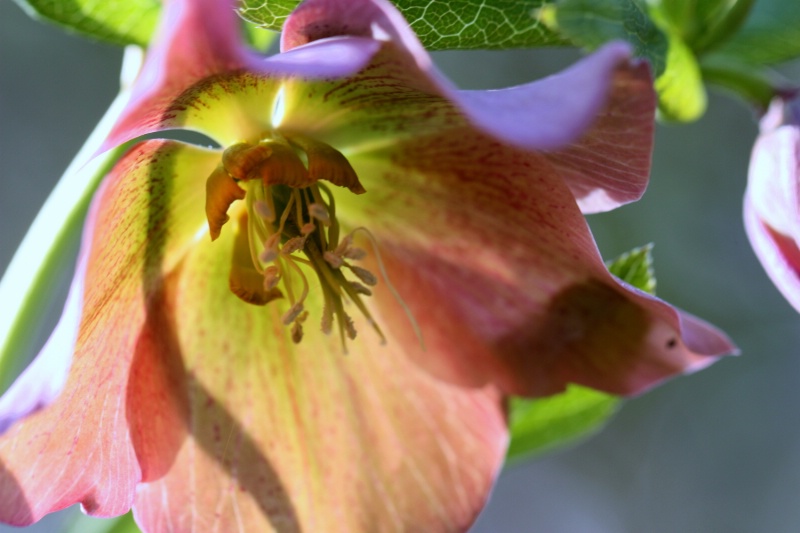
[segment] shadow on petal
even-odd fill
[[[24,495],[23,491],[19,485],[14,475],[6,468],[4,463],[0,460],[0,515],[10,524],[16,526],[23,526],[31,524],[34,520],[33,514]]]
[[[153,175],[149,185],[148,235],[142,283],[147,306],[147,318],[137,342],[127,390],[127,415],[136,454],[142,469],[142,484],[138,487],[134,507],[137,522],[147,530],[205,529],[209,520],[218,521],[222,530],[235,530],[240,519],[239,493],[254,502],[266,522],[278,531],[300,531],[296,511],[282,481],[260,447],[231,412],[201,384],[189,369],[178,333],[176,316],[182,312],[174,293],[181,275],[182,262],[169,272],[163,270],[164,248],[171,215],[165,207],[173,193],[170,179],[162,179],[166,172],[161,168],[158,176]],[[245,523],[259,518],[244,516]]]

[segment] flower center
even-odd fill
[[[320,328],[327,334],[331,333],[335,321],[345,352],[347,339],[355,339],[356,331],[352,320],[345,310],[345,301],[354,304],[382,339],[386,340],[361,298],[372,295],[371,289],[378,281],[374,273],[354,263],[367,257],[366,251],[354,245],[354,232],[363,231],[374,241],[366,229],[361,228],[341,237],[333,193],[320,179],[345,188],[356,194],[365,192],[353,168],[342,154],[328,145],[300,136],[285,137],[274,135],[256,143],[238,143],[224,150],[220,164],[207,180],[206,212],[212,241],[219,237],[222,226],[229,220],[228,209],[235,200],[244,200],[246,209],[240,214],[229,281],[232,292],[245,302],[256,305],[264,305],[274,300],[286,298],[290,306],[281,319],[290,328],[293,341],[299,343],[303,336],[303,325],[309,314],[304,305],[310,288],[306,273],[315,272],[320,284],[324,301]]]

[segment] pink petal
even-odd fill
[[[567,187],[545,157],[505,146],[465,126],[453,134],[422,137],[379,152],[350,159],[369,193],[363,198],[348,198],[342,212],[352,226],[365,225],[375,233],[385,250],[390,277],[411,309],[424,334],[426,344],[436,357],[414,348],[407,321],[397,319],[398,305],[388,296],[382,302],[383,314],[394,313],[389,325],[411,348],[411,356],[438,375],[461,384],[498,383],[504,392],[530,395],[553,394],[572,382],[619,394],[635,394],[673,375],[702,366],[735,349],[722,332],[679,314],[666,304],[619,283],[606,271],[585,221]]]
[[[244,68],[248,61],[245,51],[240,43],[236,14],[231,3],[217,0],[168,0],[165,4],[157,33],[147,52],[145,62],[135,81],[130,102],[101,149],[105,150],[141,135],[157,130],[159,125],[170,117],[161,116],[168,104],[194,83],[208,76]]]
[[[342,355],[338,338],[325,337],[317,327],[322,304],[319,292],[312,293],[306,305],[312,316],[302,343],[294,345],[280,319],[289,304],[274,301],[264,307],[244,305],[229,290],[227,280],[234,232],[225,231],[217,242],[200,241],[175,274],[166,281],[166,313],[161,331],[171,338],[171,353],[180,358],[187,376],[189,435],[165,477],[139,486],[134,507],[137,521],[148,531],[373,531],[384,529],[403,531],[465,531],[483,505],[503,458],[506,440],[505,419],[499,395],[492,389],[459,388],[434,379],[405,358],[403,345],[393,339],[383,348],[363,321],[358,321],[359,338],[350,344],[350,354]]]
[[[649,68],[644,64],[630,64],[630,49],[625,43],[612,43],[557,75],[518,87],[489,91],[458,91],[437,71],[430,58],[399,12],[388,2],[381,0],[307,0],[287,19],[282,40],[282,49],[287,50],[335,35],[369,36],[391,43],[394,50],[384,55],[397,54],[390,61],[396,63],[404,85],[414,90],[436,94],[456,104],[475,126],[499,140],[526,149],[556,151],[550,157],[586,213],[605,211],[640,198],[648,182],[654,128],[655,98]],[[376,76],[375,60],[368,76]]]
[[[81,257],[77,269],[61,318],[45,345],[35,359],[4,394],[0,398],[0,436],[4,433],[13,423],[37,411],[53,402],[63,389],[72,361],[72,356],[81,317],[83,290],[83,278],[86,266],[85,257]],[[90,240],[90,235],[84,235],[84,240]]]
[[[164,311],[157,306],[161,276],[175,268],[200,228],[205,226],[203,178],[218,164],[219,153],[170,142],[148,141],[133,148],[117,165],[95,196],[81,254],[82,262],[72,288],[82,299],[81,317],[71,368],[60,395],[48,406],[13,424],[0,439],[0,521],[21,525],[36,521],[47,513],[80,502],[88,513],[98,516],[116,516],[129,510],[137,483],[163,473],[183,436],[181,396],[174,397],[183,375],[177,377],[167,349],[154,352],[153,344],[163,347],[164,341],[150,325]],[[153,358],[155,352],[166,357]]]
[[[622,65],[615,70],[607,104],[600,111],[590,128],[576,142],[566,148],[546,154],[548,159],[559,171],[562,178],[570,188],[584,214],[607,211],[639,199],[646,189],[649,177],[654,135],[654,113],[656,102],[649,70],[645,63],[636,66]]]
[[[769,226],[760,217],[751,200],[746,195],[744,206],[744,217],[745,227],[752,247],[771,280],[787,300],[796,310],[800,311],[800,250],[795,240],[782,234]]]
[[[748,174],[748,184],[744,204],[744,215],[745,227],[752,246],[767,273],[784,296],[796,309],[800,310],[800,249],[797,242],[800,235],[800,130],[797,123],[796,112],[797,100],[787,101],[779,98],[774,101],[760,123],[761,132],[753,148]]]
[[[238,75],[247,70],[273,80],[268,85],[276,85],[280,77],[297,76],[316,78],[346,76],[363,68],[378,48],[378,43],[369,39],[347,38],[311,45],[286,54],[264,59],[246,49],[239,34],[241,22],[236,15],[233,2],[224,0],[170,0],[165,7],[158,33],[148,50],[142,70],[135,81],[130,102],[100,150],[104,150],[145,134],[176,128],[192,129],[208,135],[222,144],[228,144],[246,139],[253,129],[265,124],[257,119],[264,114],[264,102],[273,98],[262,99],[260,111],[252,121],[245,115],[244,122],[236,120],[239,112],[228,120],[209,124],[201,120],[194,125],[194,115],[206,113],[209,108],[191,108],[174,102],[197,90],[196,84],[214,79],[224,82],[225,77]]]

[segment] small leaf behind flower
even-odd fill
[[[642,290],[651,294],[655,294],[656,288],[656,280],[653,268],[652,250],[654,245],[649,244],[644,246],[636,248],[607,263],[610,272],[624,281]]]
[[[533,457],[573,443],[598,431],[620,407],[621,398],[583,387],[572,385],[563,393],[546,398],[535,399],[511,398],[509,404],[509,422],[511,437],[507,456],[510,460]],[[652,265],[652,245],[646,245],[632,250],[607,263],[610,272],[624,281],[651,294],[655,292],[656,282]]]

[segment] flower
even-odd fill
[[[63,319],[42,352],[0,402],[0,425],[10,427],[0,440],[0,520],[22,525],[77,501],[93,516],[115,516],[132,508],[145,531],[228,530],[261,531],[464,531],[480,509],[502,463],[506,442],[505,395],[551,395],[573,382],[620,394],[636,394],[673,375],[703,367],[733,348],[725,336],[710,326],[616,280],[606,271],[581,212],[609,209],[639,197],[647,183],[654,102],[647,65],[630,63],[628,47],[613,43],[559,75],[531,84],[493,92],[456,91],[438,72],[398,12],[384,0],[307,0],[286,21],[280,54],[263,60],[250,54],[237,42],[235,17],[227,2],[212,0],[169,1],[160,33],[136,82],[131,102],[105,145],[112,146],[144,134],[174,129],[198,129],[220,145],[213,149],[174,140],[141,140],[119,161],[98,190],[87,221],[78,267]],[[75,336],[74,347],[57,340]]]
[[[744,203],[744,213],[745,227],[752,246],[767,273],[783,295],[795,309],[800,310],[800,249],[797,244],[800,233],[800,199],[797,194],[800,181],[800,117],[799,98],[776,97],[760,123],[760,133],[752,152],[748,176],[748,183]]]

